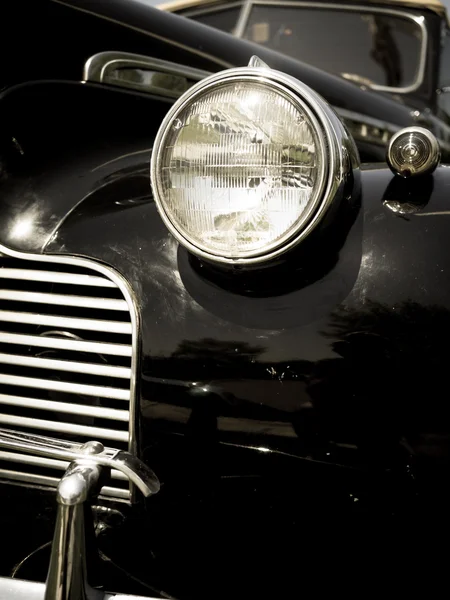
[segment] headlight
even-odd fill
[[[328,208],[344,178],[351,170],[348,146],[350,142],[337,118],[323,100],[303,84],[279,72],[264,68],[243,68],[223,72],[205,79],[182,96],[169,112],[158,133],[153,150],[151,175],[155,199],[161,216],[174,236],[192,252],[215,261],[243,264],[260,262],[279,255],[308,234]],[[350,155],[356,156],[353,146]]]

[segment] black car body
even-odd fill
[[[335,211],[315,234],[280,261],[249,270],[221,268],[197,257],[176,241],[160,217],[150,185],[149,163],[157,132],[181,86],[224,69],[246,66],[255,54],[270,67],[302,81],[328,101],[347,120],[391,132],[416,122],[410,106],[389,94],[358,85],[271,50],[133,0],[44,0],[30,3],[17,0],[5,10],[0,27],[4,62],[0,74],[0,517],[3,536],[0,564],[0,598],[43,598],[55,521],[55,488],[73,456],[64,444],[94,440],[132,454],[157,473],[162,488],[145,501],[116,464],[94,505],[97,540],[91,548],[77,547],[71,566],[88,553],[87,577],[92,587],[148,597],[189,598],[354,592],[371,582],[415,587],[429,560],[436,566],[447,555],[441,544],[448,531],[448,473],[450,457],[450,415],[447,405],[448,331],[450,316],[448,231],[450,170],[442,163],[432,175],[410,179],[395,177],[384,161],[387,139],[355,135],[356,146],[364,160],[351,204]],[[416,5],[414,10],[429,21],[430,38],[440,45],[441,19]],[[448,127],[435,109],[420,114],[437,134]],[[5,429],[38,436],[5,443]],[[55,451],[39,447],[42,435],[61,440]],[[60,599],[84,598],[80,589],[61,590]],[[105,76],[107,64],[128,72]],[[36,453],[23,451],[31,443]]]

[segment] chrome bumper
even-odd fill
[[[4,578],[0,577],[0,600],[44,600],[45,596],[45,584],[36,582],[19,580],[8,578]],[[102,600],[150,600],[150,597],[133,596],[120,594],[101,593],[99,597],[97,594],[94,598]]]

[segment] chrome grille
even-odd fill
[[[0,426],[77,441],[97,440],[116,447],[133,451],[133,418],[136,347],[136,312],[128,290],[120,277],[105,267],[87,260],[69,257],[50,257],[15,253],[0,246]],[[67,465],[64,461],[47,459],[8,451],[0,451],[0,479],[31,484],[54,487]],[[103,495],[126,500],[130,499],[130,488],[122,473],[113,472],[111,486],[103,488]]]

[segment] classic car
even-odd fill
[[[445,121],[431,106],[419,123],[407,102],[391,92],[364,85],[272,49],[149,5],[145,0],[15,0],[3,8],[1,23],[0,124],[0,600],[208,599],[338,594],[417,593],[422,576],[428,588],[446,573],[449,520],[450,414],[447,398],[450,312],[448,235],[450,171],[445,164]],[[434,57],[441,42],[441,16],[415,2],[408,10],[426,27],[427,57]]]

